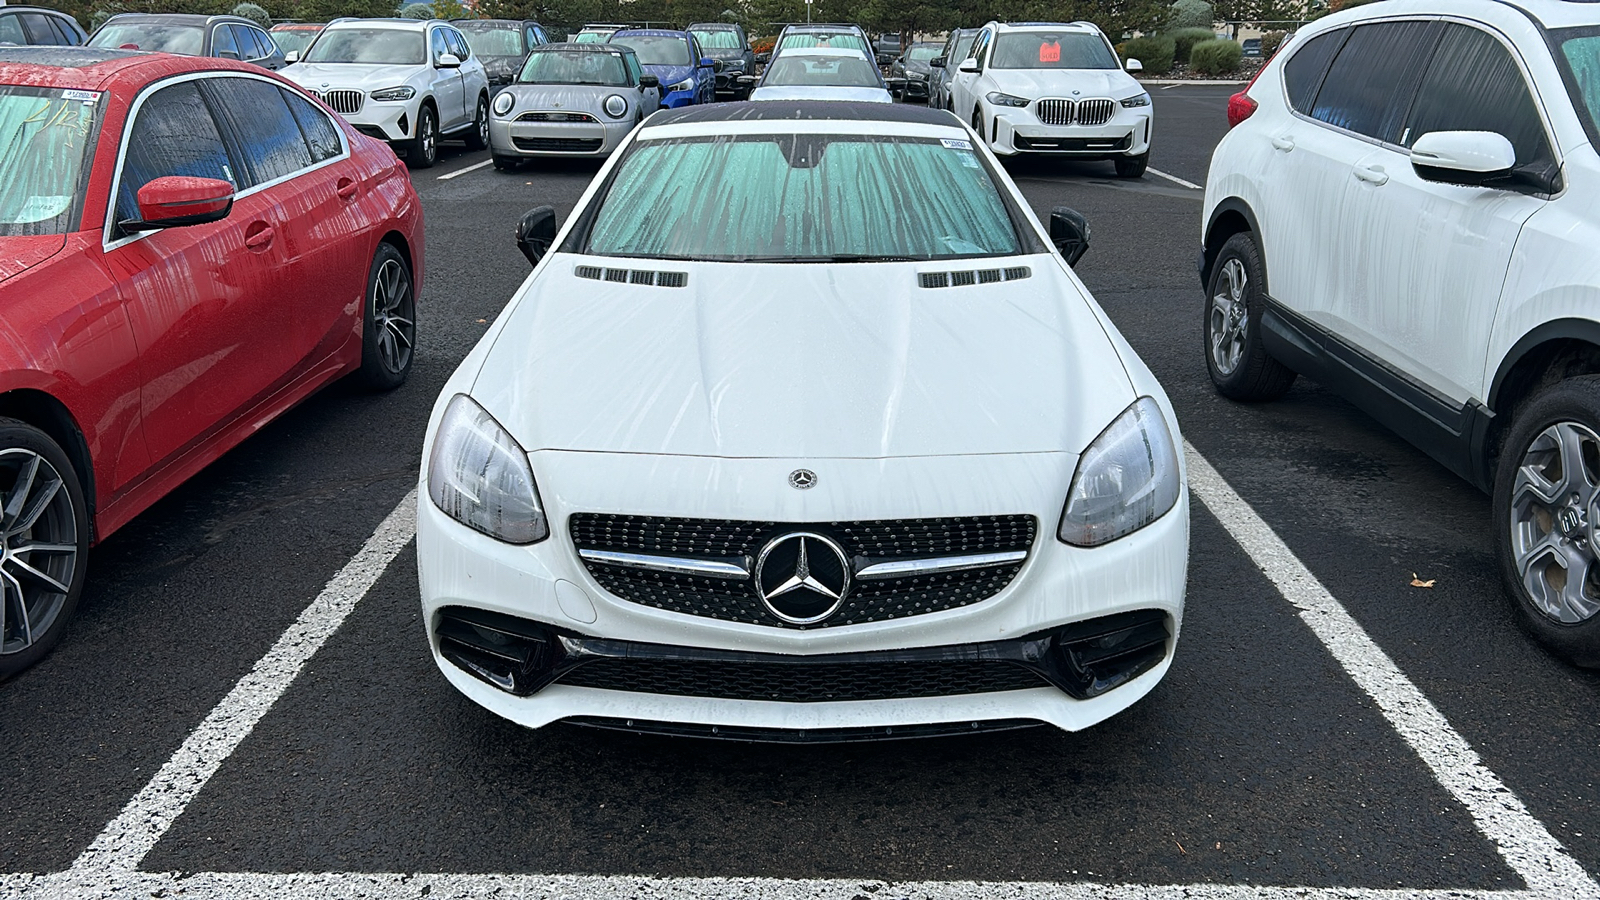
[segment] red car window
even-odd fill
[[[140,108],[129,138],[117,193],[116,222],[139,220],[136,192],[150,181],[160,177],[176,175],[216,178],[238,183],[219,132],[194,82],[184,82],[158,90],[148,97]]]

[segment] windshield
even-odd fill
[[[1560,48],[1559,57],[1563,63],[1563,74],[1573,103],[1583,120],[1591,140],[1600,149],[1600,26],[1552,32],[1552,39]]]
[[[1000,69],[1119,69],[1118,63],[1106,43],[1096,35],[1080,33],[1056,34],[1041,32],[1022,32],[998,35],[989,66]]]
[[[691,32],[698,40],[703,50],[740,50],[743,46],[736,31],[724,30],[709,31],[697,30]]]
[[[576,43],[605,43],[612,32],[594,31],[582,31],[571,40]]]
[[[595,254],[695,260],[804,262],[915,259],[1017,254],[1020,240],[994,179],[967,141],[851,135],[787,134],[637,141],[620,165],[594,220],[586,251]]]
[[[807,48],[821,46],[857,50],[869,56],[874,52],[860,37],[852,33],[836,33],[792,33],[785,36],[782,42],[776,49]]]
[[[274,29],[271,33],[274,43],[286,54],[293,52],[303,53],[320,31],[316,29],[288,29],[278,30]]]
[[[762,82],[762,86],[821,86],[882,88],[877,71],[864,57],[848,56],[824,56],[793,51],[782,54],[773,61]]]
[[[100,94],[96,92],[51,90],[0,85],[0,159],[0,236],[62,234],[70,227],[82,164],[94,133],[93,124]]]
[[[678,67],[691,65],[688,43],[682,37],[641,35],[625,35],[614,38],[609,42],[634,49],[641,65],[673,66]]]
[[[908,55],[908,60],[912,62],[923,62],[931,60],[938,56],[942,48],[938,46],[916,46],[911,49]]]
[[[201,55],[205,36],[203,27],[194,25],[165,24],[150,22],[135,23],[109,23],[101,28],[89,41],[89,46],[114,49],[133,49],[156,52],[165,52],[184,55]]]
[[[520,27],[513,24],[497,24],[462,22],[457,24],[458,29],[464,33],[473,52],[481,56],[521,57],[526,52]]]
[[[350,63],[384,65],[422,65],[426,59],[422,32],[389,28],[352,28],[327,29],[308,52],[304,61],[316,63]]]
[[[518,83],[531,84],[601,85],[623,87],[631,84],[622,56],[618,53],[575,50],[537,50],[528,57],[517,79]]]

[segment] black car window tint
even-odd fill
[[[205,89],[226,128],[236,139],[236,148],[249,172],[240,174],[252,186],[285,177],[310,166],[312,162],[310,149],[278,86],[265,81],[242,77],[206,79]]]
[[[444,30],[445,39],[451,53],[463,61],[469,58],[471,50],[461,34],[452,30]]]
[[[279,87],[309,147],[312,161],[319,162],[340,155],[342,148],[337,127],[320,109],[299,95],[287,89]]]
[[[51,16],[49,20],[59,34],[63,45],[77,45],[82,43],[83,38],[75,26],[61,17]]]
[[[57,45],[61,42],[58,34],[48,20],[48,16],[37,13],[25,13],[20,16],[24,29],[29,33],[29,42],[35,45],[52,46]]]
[[[213,177],[239,185],[218,129],[194,82],[186,82],[161,89],[150,95],[140,108],[128,138],[117,192],[116,219],[117,223],[140,219],[137,203],[137,191],[150,181],[167,176]]]
[[[1519,66],[1503,45],[1488,33],[1463,25],[1447,25],[1399,142],[1410,148],[1421,135],[1438,131],[1491,131],[1507,137],[1515,147],[1518,167],[1553,167],[1553,156],[1536,106]]]
[[[1437,38],[1438,26],[1435,22],[1405,21],[1376,23],[1356,27],[1335,58],[1317,95],[1310,115],[1329,124],[1392,144],[1398,141],[1403,120]]]
[[[245,54],[241,52],[234,35],[234,29],[227,25],[219,25],[213,29],[211,56],[226,58],[241,59],[245,58]]]
[[[252,60],[261,60],[273,55],[273,48],[263,33],[257,29],[247,26],[235,26],[239,39],[241,50],[246,53],[246,58]]]
[[[1334,54],[1349,35],[1350,29],[1341,29],[1314,37],[1295,49],[1284,66],[1283,75],[1287,95],[1292,108],[1299,112],[1309,114],[1318,88]]]
[[[0,44],[28,45],[29,40],[22,29],[19,15],[0,15]]]

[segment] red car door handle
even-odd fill
[[[261,251],[270,246],[275,237],[275,231],[271,226],[263,222],[256,222],[247,230],[244,240],[245,246],[252,251]]]
[[[355,182],[348,178],[341,178],[337,183],[336,190],[337,194],[341,199],[348,200],[352,199],[355,195],[357,191],[357,186]]]

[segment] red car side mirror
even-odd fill
[[[137,191],[137,202],[142,222],[122,224],[135,230],[189,226],[220,220],[229,214],[235,195],[234,185],[219,179],[184,176],[169,176],[151,180]]]

